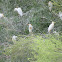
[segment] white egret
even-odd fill
[[[50,0],[48,3],[49,10],[51,11],[53,6],[52,2]]]
[[[32,33],[33,28],[32,24],[28,24],[29,26],[29,33]]]
[[[1,12],[0,14],[0,18],[4,17],[4,16]]]
[[[54,23],[56,22],[51,21],[53,22],[49,25],[48,30],[48,32],[49,34],[54,27]]]
[[[12,37],[12,41],[16,41],[17,36],[13,35]]]
[[[17,11],[20,16],[24,16],[23,15],[22,9],[18,7],[19,8],[14,8],[14,11]]]

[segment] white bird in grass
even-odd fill
[[[12,37],[12,41],[16,41],[17,36],[13,35]]]
[[[60,11],[58,15],[62,21],[62,12]]]
[[[14,8],[14,11],[17,11],[20,16],[24,16],[23,15],[22,9],[18,7],[19,8]]]
[[[32,33],[33,28],[32,24],[28,24],[29,26],[29,33]]]
[[[4,16],[1,12],[0,14],[0,18],[4,17]]]
[[[48,3],[49,10],[51,11],[53,6],[52,2],[50,0]]]
[[[54,27],[54,23],[56,22],[51,21],[53,22],[49,25],[48,30],[49,35],[51,31]]]

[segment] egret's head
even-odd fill
[[[31,24],[26,24],[29,25],[33,25]]]
[[[55,24],[57,22],[52,21],[52,24]]]
[[[52,3],[50,0],[48,3]]]
[[[14,8],[14,11],[17,11],[17,8]]]

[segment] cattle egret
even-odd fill
[[[49,10],[51,11],[53,6],[52,2],[50,0],[48,3]]]
[[[29,33],[32,33],[33,28],[32,24],[28,24],[29,26]]]
[[[16,41],[17,36],[13,35],[12,37],[12,41]]]
[[[21,8],[15,8],[14,11],[17,11],[20,16],[23,16],[23,13]]]
[[[48,30],[48,32],[49,34],[54,27],[54,23],[56,22],[51,21],[53,22],[49,25]]]
[[[0,14],[0,18],[4,17],[4,16],[1,12]]]
[[[59,16],[62,21],[62,12],[60,11],[58,16]]]

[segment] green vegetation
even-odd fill
[[[62,60],[61,56],[62,58],[62,43],[59,37],[54,37],[57,35],[42,35],[44,36],[38,35],[34,35],[32,36],[27,36],[26,38],[24,35],[22,39],[22,37],[20,38],[21,37],[18,38],[19,40],[15,42],[16,43],[12,46],[10,46],[6,49],[6,53],[4,54],[9,55],[11,56],[11,62],[23,62],[21,61],[26,62],[59,62],[57,61],[61,62]],[[45,36],[45,38],[42,37]]]
[[[0,19],[0,62],[62,62],[62,21],[58,16],[60,10],[62,13],[62,1],[60,0],[51,0],[53,4],[53,7],[51,13],[48,8],[48,4],[49,0],[0,0],[0,13],[3,13],[5,17]],[[54,28],[53,32],[56,31],[57,33],[48,34],[48,27],[52,21],[56,22]],[[20,18],[17,12],[14,12],[14,8],[16,8],[17,7],[21,7],[23,12],[24,14],[26,14],[21,17]],[[27,24],[30,23],[33,25],[33,34],[31,35],[29,35],[28,28]],[[16,41],[12,41],[12,36],[14,35],[18,36],[17,37]]]

